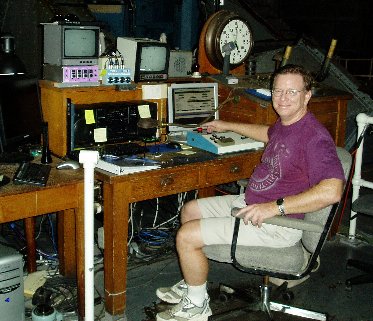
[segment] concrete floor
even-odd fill
[[[347,258],[363,258],[373,264],[373,246],[366,244],[355,246],[350,245],[345,237],[338,235],[335,239],[326,243],[321,256],[321,265],[318,271],[312,274],[308,281],[292,289],[294,293],[294,300],[289,304],[321,312],[325,312],[330,316],[329,320],[348,321],[364,321],[373,320],[373,283],[355,286],[350,291],[346,290],[345,279],[359,274],[359,271],[351,269],[347,270],[345,266]],[[166,260],[131,270],[128,275],[127,300],[127,307],[126,314],[129,321],[153,320],[153,314],[156,308],[154,302],[159,303],[155,295],[156,287],[170,285],[179,281],[181,276],[176,258],[171,258]],[[220,283],[230,284],[236,287],[246,287],[255,294],[261,282],[261,277],[248,275],[236,270],[230,265],[211,261],[209,283],[212,298],[211,303],[212,311],[217,313],[240,301],[239,299],[234,299],[224,304],[214,295],[214,291]],[[265,320],[263,313],[258,319],[253,315],[245,320]],[[242,320],[231,315],[218,320]],[[144,311],[145,306],[150,308],[147,316]],[[285,319],[290,320],[290,317]]]
[[[327,313],[330,321],[373,321],[373,283],[354,286],[350,291],[345,288],[345,279],[361,274],[357,269],[346,269],[345,265],[348,258],[356,258],[363,259],[373,264],[373,244],[364,241],[358,244],[351,244],[345,236],[338,234],[333,240],[327,241],[321,255],[321,265],[318,271],[311,274],[310,278],[304,283],[293,288],[294,297],[293,301],[286,301],[280,297],[274,301],[312,310]],[[102,303],[95,306],[96,321],[122,320],[135,321],[154,321],[156,312],[165,307],[156,297],[155,292],[158,287],[171,285],[182,279],[176,255],[172,252],[164,257],[151,263],[144,263],[140,264],[138,260],[130,260],[127,281],[127,307],[125,316],[105,316]],[[262,312],[234,313],[218,316],[222,312],[237,307],[246,305],[245,298],[239,297],[231,297],[227,302],[222,302],[218,296],[218,288],[220,283],[247,290],[248,298],[257,295],[259,286],[262,280],[260,276],[248,275],[237,270],[229,264],[210,261],[209,288],[212,309],[214,314],[213,321],[237,321],[244,320],[259,321],[268,320]],[[96,296],[104,296],[102,263],[98,263],[96,267],[95,282]],[[280,314],[273,314],[273,320],[278,321],[299,321],[307,319]],[[79,320],[75,313],[66,313],[64,321],[71,321]],[[26,301],[28,307],[31,301]],[[27,321],[32,319],[27,317]]]

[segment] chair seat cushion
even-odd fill
[[[299,242],[293,246],[284,248],[274,248],[254,246],[253,247],[245,246],[237,246],[236,253],[236,259],[242,266],[246,267],[280,273],[284,273],[297,274],[301,273],[307,264],[307,259],[304,253],[304,251],[300,242]],[[204,247],[203,251],[209,259],[221,262],[232,263],[230,254],[231,250],[231,245],[210,245]]]

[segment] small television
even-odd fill
[[[137,82],[160,81],[166,80],[168,77],[168,71],[170,51],[168,44],[158,41],[145,38],[139,38],[117,37],[117,49],[123,57],[124,63],[124,68],[130,69],[131,75],[131,80]]]
[[[208,120],[218,119],[218,84],[214,82],[208,83],[173,83],[168,88],[168,118],[170,137],[175,136],[177,140],[182,140],[188,130],[194,130],[199,127]]]
[[[92,26],[69,24],[44,23],[43,26],[44,31],[43,44],[43,60],[44,64],[48,64],[60,66],[98,65],[99,49],[99,38],[100,28],[97,26]]]
[[[38,84],[38,79],[25,76],[20,76],[16,77],[0,77],[0,142],[1,152],[19,151],[23,146],[37,144],[41,143],[42,114],[39,101]]]

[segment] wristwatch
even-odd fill
[[[282,216],[286,216],[284,205],[284,199],[282,198],[278,198],[280,199],[277,199],[276,203],[278,207],[280,215]]]

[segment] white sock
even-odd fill
[[[187,285],[187,295],[190,300],[196,305],[201,307],[206,297],[207,291],[207,282],[204,283],[204,284],[196,286]]]

